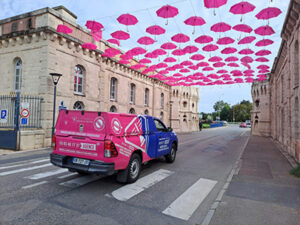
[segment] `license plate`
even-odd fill
[[[89,165],[90,161],[90,160],[83,159],[79,158],[73,158],[72,161],[74,164],[87,165]]]

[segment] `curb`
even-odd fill
[[[202,225],[209,225],[213,216],[223,197],[223,196],[227,190],[232,180],[233,176],[238,174],[241,166],[241,158],[248,144],[249,140],[251,136],[248,136],[247,140],[240,153],[232,169],[227,178],[225,183],[220,191],[217,196],[217,197],[212,205],[209,210],[207,214],[201,224]]]
[[[43,148],[39,149],[29,150],[18,151],[6,149],[0,150],[0,156],[8,155],[12,155],[17,154],[31,152],[38,151],[47,150],[51,150],[51,148],[49,147],[47,148]],[[2,152],[3,150],[3,154]],[[5,152],[6,150],[6,154]]]

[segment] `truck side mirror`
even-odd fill
[[[168,127],[167,131],[170,132],[172,132],[174,130],[170,127]]]

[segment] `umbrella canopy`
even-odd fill
[[[200,36],[197,38],[195,40],[196,43],[204,44],[205,43],[209,43],[213,41],[214,40],[211,36],[203,35],[201,36]]]
[[[205,62],[201,62],[196,65],[199,67],[204,67],[209,66],[209,63]]]
[[[216,67],[222,67],[226,65],[224,62],[216,62],[218,63],[214,63],[213,66]]]
[[[160,35],[165,33],[166,31],[165,29],[160,26],[156,25],[152,25],[154,26],[151,26],[146,29],[146,32],[152,35]]]
[[[213,71],[214,69],[214,68],[207,66],[209,67],[205,67],[201,70],[206,71]]]
[[[231,54],[237,52],[237,49],[232,47],[229,47],[224,49],[220,52],[223,54]]]
[[[174,43],[170,42],[169,42],[162,44],[161,47],[163,49],[169,50],[174,49],[178,48],[177,47]]]
[[[201,49],[208,52],[215,51],[220,48],[218,46],[213,44],[210,44],[205,46]]]
[[[264,56],[272,54],[271,53],[271,51],[267,50],[261,50],[255,53],[257,54],[254,55],[259,56]]]
[[[165,68],[169,66],[165,63],[160,63],[155,66],[159,69],[162,68]]]
[[[256,16],[256,18],[262,20],[266,20],[277,17],[278,16],[283,12],[278,8],[274,7],[269,7],[267,8],[266,8],[260,11]]]
[[[222,58],[217,56],[213,56],[215,57],[212,57],[207,61],[212,62],[217,62],[222,61]]]
[[[229,72],[227,70],[220,70],[216,72],[220,74],[227,73]]]
[[[239,67],[239,64],[235,63],[228,63],[227,66],[232,67]]]
[[[173,41],[179,43],[184,43],[189,41],[190,39],[187,35],[180,33],[175,35],[170,39]]]
[[[204,4],[206,8],[219,8],[221,6],[225,5],[227,2],[227,0],[204,0]]]
[[[161,49],[157,49],[152,52],[152,53],[156,55],[164,55],[168,53],[164,50],[162,49]]]
[[[180,64],[184,66],[189,66],[193,65],[193,62],[189,61],[184,61],[181,63]]]
[[[148,53],[144,55],[146,58],[156,58],[159,56],[155,54],[154,54],[151,52]]]
[[[253,50],[249,49],[244,49],[240,51],[239,50],[239,54],[246,55],[252,54],[255,52]]]
[[[166,5],[162,7],[156,11],[157,16],[164,18],[170,18],[174,17],[179,13],[177,8],[169,5]]]
[[[253,30],[251,27],[245,24],[237,24],[239,25],[235,25],[232,29],[240,32],[251,33]]]
[[[143,60],[142,58],[139,62],[143,64],[147,64],[153,62],[149,59],[145,58]]]
[[[194,16],[192,17],[191,17],[185,20],[184,22],[186,25],[195,26],[200,26],[205,24],[206,23],[205,21],[202,17]]]
[[[253,42],[256,38],[257,37],[252,36],[249,36],[245,37],[238,42],[239,45],[244,44],[249,44]]]
[[[246,56],[242,58],[241,57],[241,62],[246,63],[252,63],[254,61],[253,58],[249,57],[250,56]]]
[[[203,60],[205,57],[203,55],[199,54],[196,54],[190,57],[192,58],[190,59],[198,61],[200,60]]]
[[[120,31],[116,31],[112,33],[111,34],[112,37],[119,40],[126,40],[130,38],[130,35],[127,33],[123,31],[119,30]]]
[[[132,55],[136,55],[145,54],[147,51],[143,48],[140,47],[136,47],[126,52],[126,54],[129,53],[130,54],[131,52]]]
[[[138,23],[138,21],[136,17],[130,14],[124,14],[120,15],[117,19],[117,21],[121,24],[128,26],[130,25],[134,25]]]
[[[107,42],[114,44],[118,46],[120,45],[120,41],[116,39],[108,39]]]
[[[246,1],[243,1],[234,5],[230,8],[230,12],[234,14],[245,14],[253,11],[256,7],[250,3]]]
[[[226,45],[231,44],[235,42],[235,40],[229,37],[222,37],[224,38],[220,38],[217,42],[217,44],[222,45]]]
[[[172,54],[177,56],[181,56],[186,54],[186,52],[184,50],[180,49],[176,49],[172,51]]]
[[[124,65],[130,64],[130,61],[128,60],[123,60],[123,59],[118,62],[121,64],[126,64]]]
[[[82,43],[82,48],[89,49],[89,50],[93,50],[97,49],[97,46],[95,44],[91,43],[84,43],[83,45]]]
[[[92,36],[95,41],[100,41],[102,38],[102,31],[100,30],[101,31],[96,31],[92,30],[91,33]]]
[[[139,38],[137,42],[142,45],[150,45],[154,43],[155,43],[155,39],[154,41],[151,37],[144,36],[144,37]]]
[[[270,45],[274,43],[275,42],[269,39],[264,39],[259,41],[255,44],[255,46],[260,47],[262,47]]]
[[[72,33],[72,29],[65,25],[61,25],[61,24],[57,26],[57,30],[56,31],[58,32],[67,34]]]
[[[260,57],[258,58],[254,61],[261,62],[269,62],[269,59],[268,59],[264,57]]]
[[[164,59],[164,62],[170,63],[178,61],[174,58],[172,57],[168,57]]]
[[[255,72],[254,70],[246,70],[242,73],[247,74],[251,74]]]
[[[186,46],[183,50],[187,53],[189,54],[197,52],[199,49],[198,47],[191,45],[190,46]]]
[[[236,57],[232,56],[229,57],[224,60],[227,62],[232,62],[240,60]]]
[[[133,69],[138,70],[147,66],[143,65],[144,64],[136,64],[134,65],[133,65],[129,68]]]
[[[101,31],[104,27],[101,23],[94,21],[88,20],[85,25],[87,28],[93,31]]]
[[[228,24],[223,22],[219,22],[221,23],[218,23],[214,25],[211,27],[211,31],[218,32],[225,32],[231,30],[231,26]]]
[[[262,26],[257,28],[256,30],[255,28],[255,32],[257,35],[266,36],[274,34],[275,32],[272,27],[271,27],[267,25],[266,26]]]
[[[129,54],[124,54],[119,57],[123,60],[129,60],[133,58],[133,55]]]
[[[113,57],[117,55],[121,54],[120,50],[112,48],[107,48],[109,49],[105,49],[105,54],[108,55],[110,56],[108,57]]]
[[[189,73],[191,71],[188,69],[182,69],[178,71],[181,73]]]
[[[257,67],[257,69],[266,70],[268,70],[270,67],[266,65],[261,65]]]

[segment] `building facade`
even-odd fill
[[[282,41],[278,54],[274,62],[268,82],[257,84],[253,84],[252,89],[252,93],[254,105],[252,116],[255,120],[256,114],[260,113],[262,117],[262,124],[251,130],[253,134],[256,134],[270,136],[279,143],[280,143],[285,150],[299,162],[300,162],[300,151],[299,147],[300,139],[300,131],[299,122],[300,118],[299,107],[300,90],[299,85],[300,76],[299,69],[299,53],[300,31],[299,33],[300,20],[299,16],[300,10],[300,0],[291,0],[281,35]],[[260,100],[259,109],[255,108],[255,101]],[[259,118],[257,123],[260,123]]]
[[[172,87],[141,73],[141,71],[134,70],[125,65],[119,64],[117,59],[102,57],[104,50],[111,46],[104,40],[94,43],[98,46],[97,50],[88,50],[81,47],[84,42],[93,42],[92,37],[88,31],[76,23],[77,16],[62,6],[42,9],[0,21],[0,95],[14,94],[16,90],[21,90],[21,95],[39,96],[43,99],[40,110],[41,114],[41,126],[37,129],[23,129],[21,133],[21,149],[30,149],[50,146],[53,105],[53,84],[49,73],[59,73],[63,74],[57,86],[57,103],[61,102],[69,109],[118,112],[123,113],[148,114],[162,119],[167,126],[172,126],[176,132],[186,132],[197,131],[199,118],[198,111],[199,93],[197,87]],[[71,34],[56,33],[56,27],[60,24],[65,24],[74,30]],[[138,62],[132,60],[132,64]]]

